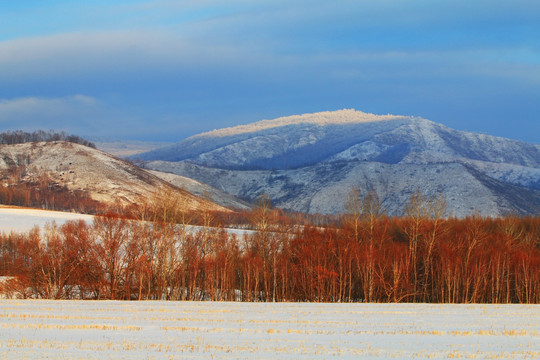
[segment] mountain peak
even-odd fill
[[[263,120],[248,124],[214,130],[197,135],[194,137],[220,137],[252,133],[264,130],[291,125],[306,124],[312,124],[318,126],[322,126],[338,124],[348,124],[374,122],[402,119],[407,117],[392,115],[376,115],[371,113],[367,113],[353,109],[342,109],[342,110],[311,113],[282,117],[270,120]]]

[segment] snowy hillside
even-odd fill
[[[86,193],[93,199],[102,203],[126,205],[139,203],[142,196],[148,200],[160,186],[171,188],[173,192],[184,199],[187,206],[194,208],[206,208],[216,210],[225,210],[224,208],[211,202],[197,197],[183,190],[172,187],[167,183],[154,175],[131,164],[98,150],[82,145],[60,141],[56,142],[27,143],[11,145],[0,145],[0,177],[4,186],[15,183],[37,184],[41,182],[47,183],[49,187],[60,186],[65,186],[71,191],[79,190]]]
[[[192,194],[211,201],[222,206],[233,209],[246,210],[251,208],[250,204],[239,199],[227,193],[210,186],[204,183],[179,175],[157,171],[149,171],[153,174],[165,181],[187,191]]]
[[[463,216],[475,212],[496,216],[511,212],[523,214],[540,213],[540,152],[537,145],[503,138],[454,130],[423,118],[386,115],[380,116],[353,110],[336,111],[287,117],[209,132],[191,137],[174,145],[143,154],[138,157],[148,160],[146,167],[190,177],[247,200],[252,200],[264,193],[268,194],[277,206],[298,211],[329,213],[341,212],[348,193],[353,185],[362,189],[376,189],[391,214],[400,215],[411,193],[419,189],[431,196],[442,191],[448,202],[449,214]]]
[[[252,124],[218,130],[194,136],[179,143],[136,156],[140,160],[151,160],[179,161],[188,159],[202,165],[224,168],[260,168],[267,169],[297,167],[318,162],[361,141],[405,123],[408,118],[392,116],[378,116],[351,110],[336,111],[281,118],[273,120],[265,120]]]

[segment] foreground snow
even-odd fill
[[[540,357],[540,307],[536,305],[446,305],[400,304],[231,303],[213,302],[145,302],[0,300],[0,357],[4,359],[38,358],[131,359],[182,359],[205,358],[234,359],[316,359],[345,358],[356,359],[419,358],[442,359],[453,358],[526,359]]]

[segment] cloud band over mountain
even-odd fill
[[[46,99],[69,99],[79,94],[95,99],[98,107],[77,117],[54,110],[40,112],[43,118],[39,128],[61,127],[71,132],[85,131],[84,135],[99,135],[105,122],[119,136],[137,138],[167,138],[171,140],[216,128],[292,114],[353,107],[376,113],[413,114],[436,120],[452,127],[538,142],[538,121],[540,90],[540,54],[536,35],[540,30],[540,10],[534,1],[457,1],[441,3],[426,1],[391,1],[382,2],[350,1],[331,2],[276,1],[190,2],[152,1],[72,2],[53,1],[38,5],[2,4],[0,14],[0,99],[10,104],[29,98]],[[24,117],[24,112],[4,115],[1,124],[9,124]],[[31,128],[37,120],[19,123]]]

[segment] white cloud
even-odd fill
[[[117,31],[115,32],[73,33],[0,42],[0,80],[19,82],[24,79],[51,79],[56,80],[73,76],[82,77],[92,74],[115,74],[148,73],[172,72],[193,68],[200,69],[206,67],[239,66],[265,60],[262,56],[240,46],[226,43],[207,43],[200,39],[189,39],[180,34],[160,31]]]
[[[87,111],[97,107],[97,101],[95,98],[78,94],[72,96],[57,98],[26,97],[13,99],[0,99],[0,119],[13,118],[12,117],[41,115],[54,113],[59,114],[78,111]]]

